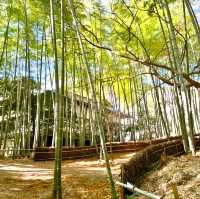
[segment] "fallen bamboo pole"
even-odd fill
[[[153,194],[140,189],[129,183],[125,184],[117,181],[115,183],[118,185],[123,187],[127,189],[132,192],[135,192],[139,194],[143,195],[152,199],[163,199],[161,198],[163,197],[159,196]]]

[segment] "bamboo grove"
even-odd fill
[[[61,154],[62,146],[68,147],[85,146],[101,144],[102,151],[110,181],[113,199],[117,197],[105,145],[106,142],[119,142],[156,139],[171,136],[182,135],[185,151],[195,154],[194,135],[200,132],[200,84],[199,80],[200,64],[200,32],[199,19],[194,7],[195,1],[183,0],[114,0],[110,1],[90,0],[79,1],[67,0],[6,0],[0,0],[1,17],[0,22],[0,142],[1,156],[11,156],[15,158],[19,156],[26,156],[31,157],[37,147],[55,147],[55,175],[54,198],[61,198]]]

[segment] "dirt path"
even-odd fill
[[[51,197],[53,186],[53,171],[54,163],[53,161],[39,162],[35,162],[31,160],[0,160],[0,199],[50,199]],[[62,166],[62,170],[63,198],[68,199],[106,199],[110,198],[109,191],[109,186],[106,175],[106,170],[104,165],[94,158],[90,158],[86,159],[69,161],[71,160],[63,161]],[[113,155],[112,168],[113,174],[115,179],[119,179],[120,169],[120,164],[125,162],[135,153],[120,153]]]

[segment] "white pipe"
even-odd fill
[[[126,184],[116,181],[115,183],[118,185],[119,185],[133,192],[136,192],[140,194],[148,197],[152,199],[161,199],[162,197],[154,195],[154,194],[144,191],[136,187],[130,183],[126,182],[128,183]]]

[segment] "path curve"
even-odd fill
[[[20,160],[0,160],[0,199],[27,199],[31,197],[33,199],[50,199],[53,187],[53,175],[54,161],[47,161],[37,162],[30,160],[18,159]],[[109,186],[107,178],[105,166],[103,162],[99,162],[97,158],[93,157],[89,158],[77,160],[66,160],[62,162],[62,174],[63,196],[64,199],[107,199],[111,198]],[[127,152],[125,153],[116,153],[112,155],[112,160],[111,164],[113,175],[115,180],[120,180],[120,165],[128,161],[135,153],[131,152]]]

